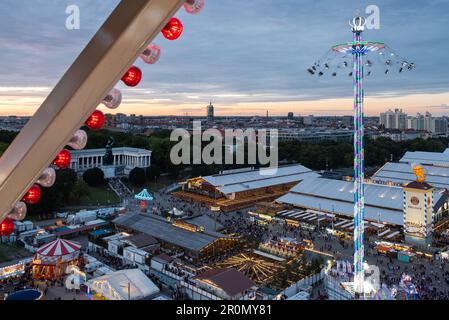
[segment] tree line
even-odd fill
[[[151,164],[150,168],[134,168],[126,179],[134,186],[140,186],[149,181],[153,181],[163,173],[167,173],[174,178],[178,178],[180,173],[188,166],[180,165],[173,165],[170,159],[170,151],[175,142],[170,141],[170,130],[157,131],[149,136],[138,135],[130,133],[114,132],[103,130],[96,132],[88,131],[89,138],[87,148],[103,148],[111,135],[115,141],[114,147],[130,147],[147,149],[152,151]],[[299,163],[314,170],[346,168],[353,166],[353,144],[349,142],[331,142],[309,143],[297,141],[279,142],[279,160],[285,163]],[[87,186],[101,187],[106,185],[103,171],[98,168],[85,171],[82,179],[78,179],[76,173],[69,169],[57,171],[57,177],[55,185],[50,188],[42,188],[42,198],[38,205],[30,206],[29,211],[30,215],[56,211],[67,205],[79,203],[80,199],[90,193]],[[389,160],[398,161],[406,151],[418,151],[443,152],[449,143],[449,138],[416,139],[402,142],[395,142],[388,138],[379,138],[375,140],[365,138],[365,156],[366,166],[380,166]],[[249,166],[259,166],[245,163],[240,165],[230,165],[220,164],[206,165],[202,164],[189,166],[189,176],[202,176],[215,174],[222,170],[234,169]],[[4,152],[17,134],[16,132],[0,131],[0,155]]]
[[[296,141],[279,142],[279,159],[293,162],[297,162],[309,168],[316,170],[335,169],[352,167],[354,159],[353,152],[353,144],[349,142],[334,142],[326,141],[314,144]],[[407,141],[396,142],[388,138],[383,138],[374,139],[365,139],[365,166],[380,166],[389,161],[398,161],[408,151],[417,151],[440,152],[444,151],[448,146],[449,142],[449,138],[416,139]]]

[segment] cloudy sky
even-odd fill
[[[415,62],[417,67],[413,72],[387,75],[379,74],[366,81],[366,114],[375,115],[388,108],[399,107],[410,113],[429,111],[435,114],[446,114],[449,110],[449,0],[410,1],[406,0],[255,0],[207,0],[206,9],[198,16],[189,16],[182,9],[177,15],[183,22],[186,31],[178,41],[169,41],[160,36],[154,41],[162,47],[162,57],[156,65],[149,66],[137,61],[144,74],[143,82],[135,89],[127,89],[121,83],[116,86],[123,90],[124,102],[117,112],[151,115],[203,115],[210,99],[215,104],[217,115],[264,115],[267,109],[272,115],[286,115],[290,110],[296,114],[337,115],[352,113],[352,80],[348,76],[312,78],[305,70],[316,60],[323,56],[333,44],[352,40],[348,20],[359,7],[363,13],[367,5],[374,4],[380,8],[381,29],[365,31],[365,40],[383,40],[397,52]],[[0,5],[0,115],[32,115],[50,91],[118,3],[118,0],[1,0]],[[66,30],[66,7],[73,4],[78,5],[81,11],[81,30]]]

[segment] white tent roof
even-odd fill
[[[282,203],[291,204],[298,207],[336,213],[353,217],[354,211],[354,184],[351,182],[319,178],[304,181],[292,188],[289,193],[277,199],[277,202]],[[377,222],[379,220],[388,224],[403,225],[403,190],[401,187],[373,184],[365,184],[365,216],[367,220],[373,221]],[[434,202],[438,203],[443,194],[434,190]]]
[[[301,165],[293,165],[276,168],[276,170],[272,169],[264,168],[256,170],[208,176],[202,178],[225,194],[250,190],[271,186],[300,181],[309,178],[315,178],[320,176],[311,170]]]
[[[122,270],[93,279],[89,281],[89,288],[99,293],[110,300],[128,300],[129,295],[132,300],[140,300],[154,295],[160,292],[159,288],[141,271],[138,269],[129,269],[125,270]],[[128,294],[128,285],[130,289],[130,294]]]
[[[411,165],[407,163],[394,163],[390,162],[385,164],[382,168],[373,175],[372,179],[376,181],[382,181],[386,182],[390,181],[400,183],[405,183],[415,181],[416,179]],[[437,188],[445,188],[449,189],[449,167],[432,166],[428,165],[422,165],[425,171],[426,177],[426,182],[433,186]]]
[[[420,151],[410,152],[406,152],[404,156],[399,162],[414,163],[424,164],[437,165],[441,165],[445,166],[449,165],[449,149],[446,149],[443,153],[433,152],[426,152]]]

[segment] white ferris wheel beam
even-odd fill
[[[64,148],[75,132],[79,129],[108,93],[136,60],[145,47],[151,42],[185,2],[185,0],[122,0],[64,75],[30,120],[0,158],[0,220],[1,222],[38,178],[43,170],[48,167],[59,152]]]

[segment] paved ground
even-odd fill
[[[61,286],[53,286],[55,287],[50,287],[45,295],[45,300],[89,300],[86,296],[86,294],[82,292],[79,291],[77,292],[73,290],[69,291],[65,287]]]

